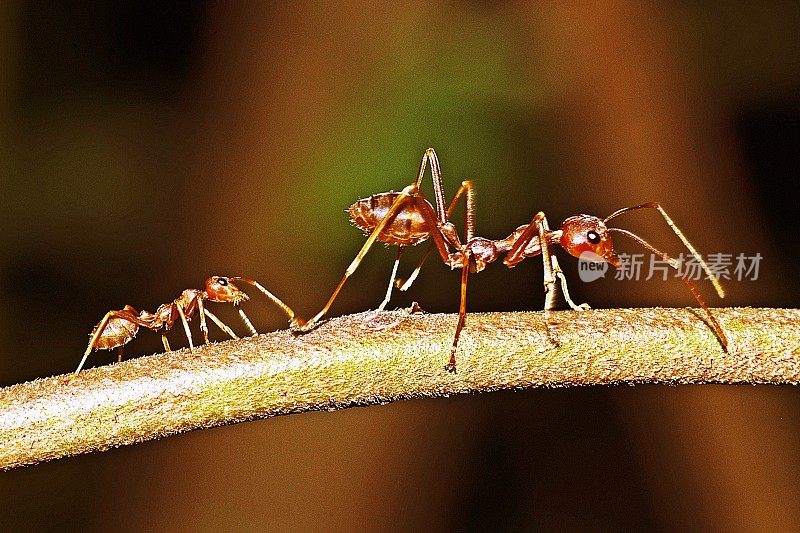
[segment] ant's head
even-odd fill
[[[613,247],[613,243],[608,230],[603,220],[593,216],[582,214],[567,218],[562,224],[560,229],[562,233],[559,242],[560,246],[572,255],[578,257],[585,252],[592,252],[618,269],[622,264]]]
[[[208,295],[208,300],[219,302],[228,302],[237,304],[243,301],[248,300],[248,296],[233,283],[233,278],[218,276],[214,276],[207,279],[205,285],[205,291]]]

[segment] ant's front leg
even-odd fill
[[[239,337],[213,313],[205,307],[202,299],[198,298],[197,302],[198,306],[198,312],[200,316],[200,328],[204,336],[205,343],[208,344],[209,340],[208,334],[209,330],[206,321],[206,316],[212,320],[221,330],[233,339],[238,339]],[[256,334],[255,330],[249,320],[248,318],[245,324],[248,325],[254,335]],[[247,318],[240,309],[243,316],[243,321]]]
[[[545,303],[544,308],[545,312],[552,310],[556,307],[557,298],[556,274],[553,265],[554,258],[551,259],[551,255],[548,243],[548,239],[550,231],[546,217],[543,212],[539,212],[534,218],[530,226],[536,227],[540,247],[540,251],[543,261],[543,280],[545,291]],[[524,250],[524,245],[520,250]]]
[[[543,279],[545,290],[545,296],[544,315],[547,332],[548,337],[555,346],[561,345],[554,331],[558,328],[558,323],[552,317],[550,313],[557,305],[557,296],[556,271],[554,267],[554,262],[557,267],[557,260],[550,254],[549,243],[550,232],[546,217],[543,212],[539,212],[534,218],[531,225],[535,225],[537,229],[544,269]]]
[[[206,312],[204,308],[203,299],[199,296],[196,301],[197,301],[198,310],[200,317],[200,328],[204,338],[204,342],[207,344],[209,343],[208,328],[206,321]]]
[[[552,254],[551,261],[553,270],[555,277],[559,280],[564,298],[570,308],[577,311],[581,311],[591,309],[590,305],[587,303],[575,304],[570,295],[567,285],[567,281],[561,269],[556,256]]]

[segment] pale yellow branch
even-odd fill
[[[58,376],[0,389],[0,468],[8,468],[150,440],[186,431],[295,412],[384,403],[402,398],[434,396],[508,388],[649,382],[672,383],[797,383],[800,378],[800,309],[714,309],[735,350],[725,354],[712,331],[704,324],[702,312],[688,309],[624,309],[552,313],[560,323],[557,346],[546,336],[542,313],[504,313],[470,314],[459,344],[457,374],[445,372],[456,319],[455,315],[409,314],[403,311],[365,313],[334,319],[302,337],[280,331],[260,336],[147,357],[85,371],[74,377]]]

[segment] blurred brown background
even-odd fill
[[[5,2],[0,8],[0,196],[2,203],[0,245],[0,385],[74,370],[92,327],[105,311],[125,304],[150,310],[212,274],[243,274],[258,278],[306,317],[317,311],[364,240],[343,212],[354,199],[409,184],[425,147],[438,149],[449,194],[467,177],[478,186],[478,233],[499,238],[543,209],[553,225],[580,211],[604,216],[621,206],[660,200],[701,251],[763,255],[758,281],[728,282],[729,305],[796,306],[799,285],[800,3],[730,5],[726,2],[612,3],[414,2],[379,7],[369,3],[268,2],[215,5],[118,1],[100,5]],[[800,395],[794,387],[635,387],[512,392],[404,402],[381,407],[299,415],[188,434],[156,442],[0,474],[0,530],[207,531],[608,530],[612,529],[782,531],[800,528]],[[510,271],[497,264],[470,281],[469,308],[473,311],[539,309],[543,303],[540,262],[529,261]],[[694,305],[679,281],[578,281],[575,260],[561,257],[575,297],[596,307]],[[374,308],[381,299],[394,251],[378,249],[369,256],[332,311],[334,315]],[[418,301],[428,311],[455,312],[459,277],[432,260],[410,293],[395,295],[392,307]],[[639,213],[618,222],[677,254],[680,245],[654,213]],[[247,307],[261,332],[286,326],[280,314],[257,299]],[[159,336],[145,331],[127,349],[129,356],[152,353],[160,348]],[[90,364],[109,364],[115,355],[101,351]],[[219,315],[235,324],[235,315],[218,305]],[[724,304],[703,287],[713,306]]]

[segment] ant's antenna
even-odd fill
[[[725,298],[725,292],[718,278],[710,269],[702,257],[660,205],[655,202],[651,202],[631,207],[622,208],[614,212],[603,220],[606,222],[622,213],[645,208],[652,208],[657,209],[670,227],[701,266],[707,276],[713,285],[720,298]],[[645,241],[632,233],[627,231],[614,228],[609,228],[610,231],[617,231],[625,234],[653,252],[663,256],[665,260],[668,260],[673,268],[679,269],[675,260],[670,258],[650,245]]]
[[[700,255],[658,203],[648,203],[632,207],[624,208],[614,212],[606,218],[605,222],[625,212],[645,208],[655,208],[660,212],[669,225],[696,259],[712,282],[720,297],[724,299],[725,293],[717,278],[711,271]],[[728,341],[720,325],[695,286],[684,273],[681,279],[687,286],[695,299],[704,310],[718,338],[727,351]],[[658,255],[674,269],[680,272],[680,262],[655,247],[637,235],[627,230],[609,227],[607,231],[620,233],[630,238],[645,248]]]

